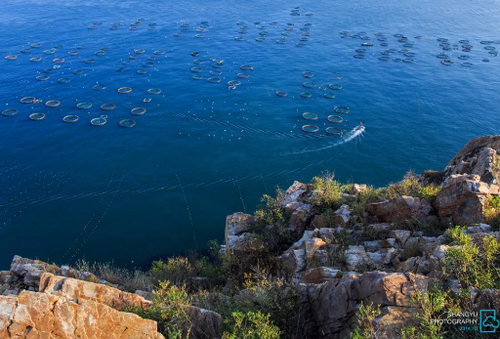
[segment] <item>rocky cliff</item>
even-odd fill
[[[281,336],[288,338],[344,338],[362,329],[364,337],[391,338],[420,338],[432,331],[421,326],[432,316],[446,317],[444,310],[436,311],[432,300],[438,284],[442,299],[469,311],[499,307],[500,213],[500,135],[473,139],[456,155],[442,171],[427,171],[381,189],[375,189],[361,184],[341,185],[331,178],[317,178],[310,184],[295,182],[284,192],[279,192],[276,198],[266,197],[264,206],[253,215],[236,212],[226,218],[225,245],[218,251],[221,259],[216,269],[224,273],[222,282],[207,287],[208,278],[198,276],[183,278],[191,268],[189,262],[174,276],[170,267],[167,276],[172,282],[189,283],[194,302],[187,311],[189,331],[180,335],[192,338],[220,338],[225,330],[222,317],[237,306],[245,310],[261,310],[270,314],[273,321],[281,327]],[[0,338],[162,338],[156,322],[128,312],[132,309],[149,310],[153,302],[139,295],[151,295],[140,291],[129,293],[119,289],[91,273],[15,256],[9,271],[0,271]],[[377,309],[371,318],[363,312],[365,305],[376,305]],[[251,337],[276,338],[262,330],[262,334]]]

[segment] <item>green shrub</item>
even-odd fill
[[[266,194],[262,196],[261,200],[261,204],[255,213],[255,219],[256,223],[260,226],[273,225],[284,225],[286,220],[284,214],[283,210],[280,205],[281,192],[278,191],[276,199]]]
[[[239,312],[234,312],[231,314],[231,318],[224,320],[230,329],[224,332],[222,338],[225,339],[280,339],[280,329],[271,322],[269,314],[265,315],[258,311],[256,312],[249,312],[245,313]]]
[[[171,285],[169,281],[164,281],[159,283],[159,288],[153,291],[153,302],[151,308],[147,310],[137,307],[131,308],[126,311],[135,313],[144,318],[157,321],[158,327],[158,331],[164,335],[167,339],[174,339],[189,338],[191,330],[190,320],[188,315],[187,310],[191,305],[191,299],[186,290],[185,286],[179,288],[175,285]]]
[[[500,244],[494,236],[486,236],[481,239],[481,243],[478,245],[473,242],[471,236],[465,234],[461,228],[457,227],[447,233],[447,235],[456,246],[449,248],[444,257],[444,271],[453,275],[458,279],[463,287],[474,287],[479,289],[492,288],[500,288],[500,274],[498,270],[498,265],[500,258]]]
[[[320,177],[314,177],[312,180],[313,189],[315,190],[314,200],[314,204],[320,207],[336,209],[341,206],[343,202],[342,197],[342,188],[341,184],[334,179],[334,175],[326,173]]]
[[[376,337],[376,332],[374,322],[373,322],[376,317],[380,315],[380,305],[375,305],[372,303],[366,305],[361,303],[359,308],[356,314],[357,322],[357,327],[351,332],[350,337],[354,339],[370,339]]]
[[[492,226],[492,228],[496,230],[500,230],[500,196],[490,196],[485,206],[485,211],[484,213],[485,221]]]
[[[155,282],[165,281],[167,280],[175,285],[179,286],[187,283],[188,279],[194,276],[195,272],[194,268],[188,258],[182,257],[173,257],[175,258],[170,258],[165,262],[161,260],[155,261],[152,264],[150,271],[152,277]]]
[[[415,327],[408,327],[402,328],[401,338],[412,339],[437,339],[442,338],[446,333],[444,330],[443,325],[439,320],[445,317],[447,312],[461,312],[462,310],[454,299],[454,294],[450,291],[445,291],[441,286],[436,283],[431,283],[426,292],[418,291],[413,294],[411,299],[413,307],[417,307],[421,310],[415,316],[419,321],[419,325]]]
[[[397,183],[393,183],[386,188],[384,194],[387,198],[392,199],[400,196],[405,195],[422,198],[424,198],[432,202],[435,198],[440,188],[436,186],[430,185],[426,186],[422,186],[419,182],[417,178],[412,172],[408,172],[405,176],[403,180]]]

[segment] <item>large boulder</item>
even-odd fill
[[[361,275],[354,273],[345,273],[342,277],[329,280],[320,284],[302,284],[298,286],[299,298],[300,319],[304,319],[304,323],[301,329],[306,333],[300,333],[298,337],[306,337],[323,338],[343,338],[348,337],[350,327],[355,321],[355,314],[360,303],[367,304],[373,303],[382,306],[382,315],[376,320],[385,327],[388,332],[388,336],[404,326],[410,326],[416,323],[408,317],[416,312],[411,303],[411,295],[417,291],[426,291],[428,281],[425,276],[412,274],[377,272],[369,272]]]
[[[151,301],[145,299],[136,294],[125,292],[110,286],[59,276],[46,272],[42,274],[38,291],[50,294],[62,296],[72,299],[86,299],[95,301],[101,303],[118,310],[134,307],[140,307],[147,310],[151,305]]]
[[[444,182],[441,189],[437,194],[435,204],[438,215],[443,223],[466,225],[483,222],[484,218],[484,208],[489,196],[492,192],[489,185],[481,181],[480,175],[455,174],[448,177]]]
[[[106,305],[90,299],[74,299],[61,296],[24,290],[17,296],[0,296],[0,338],[115,338],[146,338],[157,339],[164,338],[157,330],[157,322],[150,320],[144,319],[135,314],[119,311]]]
[[[461,174],[470,174],[479,175],[481,181],[486,183],[489,185],[498,185],[500,180],[500,159],[498,153],[500,153],[500,136],[496,135],[497,136],[486,136],[477,138],[470,141],[448,164],[445,170],[446,175]]]
[[[39,260],[35,260],[15,255],[11,263],[10,272],[16,277],[18,282],[23,288],[36,291],[39,287],[40,279],[44,272],[49,272],[55,274],[87,281],[98,282],[99,280],[96,276],[89,272],[79,271],[67,266],[63,266],[59,267]],[[11,282],[15,280],[11,278]]]
[[[284,206],[285,211],[289,217],[288,224],[289,229],[295,233],[295,234],[300,236],[310,223],[312,215],[312,205],[296,201],[293,201]]]
[[[226,221],[225,233],[225,237],[226,249],[229,251],[249,251],[249,243],[251,240],[250,232],[255,229],[255,221],[253,216],[239,212],[227,216]]]
[[[280,203],[281,207],[284,208],[290,203],[299,201],[300,199],[304,194],[307,190],[307,185],[298,181],[294,181],[294,183],[286,190],[281,198]]]
[[[186,311],[190,319],[191,330],[190,334],[190,338],[195,339],[208,339],[219,338],[222,336],[223,326],[223,320],[220,314],[212,311],[197,307],[190,306]]]
[[[408,196],[400,196],[396,198],[375,203],[368,204],[366,209],[368,213],[380,222],[388,222],[399,221],[407,219],[414,219],[422,221],[426,221],[432,209],[430,203],[425,199]]]

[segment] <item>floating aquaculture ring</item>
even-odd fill
[[[107,119],[105,117],[101,116],[101,117],[94,118],[90,120],[91,125],[96,126],[102,126],[106,124],[107,123]]]
[[[142,102],[145,103],[149,103],[153,100],[150,98],[143,98]]]
[[[258,42],[263,42],[267,39],[266,38],[261,36],[262,37],[259,37],[255,38],[255,41]]]
[[[146,52],[145,49],[134,49],[134,53],[137,54],[144,54]]]
[[[240,68],[241,70],[248,71],[253,71],[254,69],[254,67],[250,65],[246,64],[245,65],[241,65]]]
[[[401,60],[403,61],[401,62],[408,63],[414,63],[414,60],[410,58],[405,58]]]
[[[145,114],[147,110],[145,109],[147,108],[140,107],[136,107],[132,109],[131,109],[130,113],[133,115],[137,116],[141,116]]]
[[[134,120],[130,119],[124,119],[119,122],[119,126],[125,128],[131,128],[135,126],[136,124],[136,122]]]
[[[20,52],[24,54],[27,54],[32,52],[32,49],[22,49]]]
[[[30,47],[33,48],[41,48],[42,46],[42,44],[38,43],[34,43],[30,44]]]
[[[107,87],[106,85],[97,83],[96,84],[92,86],[92,89],[97,91],[101,91],[106,89]]]
[[[143,75],[147,74],[147,71],[145,70],[140,69],[136,71],[136,74]]]
[[[468,45],[470,43],[469,40],[459,40],[459,43],[462,44],[467,44]]]
[[[238,73],[236,76],[239,78],[244,79],[248,79],[250,76],[250,74],[246,73]]]
[[[492,51],[496,49],[494,46],[488,46],[490,45],[486,46],[483,48],[486,50]]]
[[[241,81],[237,80],[231,80],[227,82],[228,85],[233,86],[239,86],[241,85]]]
[[[388,56],[384,55],[381,56],[380,57],[379,55],[378,60],[383,61],[389,61],[390,59]]]
[[[42,57],[33,57],[29,59],[31,63],[32,62],[40,62],[42,61]]]
[[[473,65],[472,63],[468,62],[464,62],[460,64],[464,67],[472,67]]]
[[[68,50],[67,55],[71,56],[75,56],[79,55],[79,51],[69,51]]]
[[[222,72],[220,71],[215,70],[211,70],[210,69],[209,74],[213,75],[218,76],[222,75]]]
[[[213,63],[212,66],[214,68],[223,68],[224,66],[224,64],[222,63]]]
[[[31,104],[36,103],[37,99],[36,98],[31,96],[26,96],[28,97],[24,97],[20,99],[20,102],[23,104]]]
[[[318,119],[318,115],[316,113],[310,112],[304,112],[302,115],[303,119],[308,120],[313,120],[313,121]]]
[[[237,87],[238,86],[232,85],[228,85],[227,89],[230,91],[235,90]]]
[[[78,69],[71,72],[75,75],[79,75],[83,74],[83,70]]]
[[[33,113],[29,115],[29,119],[35,121],[39,121],[45,119],[45,115],[46,114],[42,113],[36,112],[38,113]]]
[[[311,98],[312,96],[312,94],[308,92],[301,92],[300,95],[302,98]]]
[[[158,95],[162,93],[161,89],[157,88],[151,88],[146,91],[149,94],[154,95]]]
[[[448,55],[444,53],[441,53],[435,56],[438,58],[441,59],[448,59],[449,57]]]
[[[333,111],[338,114],[348,114],[350,112],[350,108],[347,106],[334,106]]]
[[[279,97],[286,97],[288,95],[287,92],[283,91],[275,91],[275,95]]]
[[[96,61],[96,59],[85,59],[84,58],[83,63],[88,64],[94,64]]]
[[[315,125],[309,124],[305,125],[303,125],[301,129],[305,132],[308,133],[315,133],[319,131],[319,127]]]
[[[94,54],[94,55],[99,56],[103,56],[107,53],[103,50],[98,50],[100,51],[96,51]]]
[[[332,90],[339,90],[343,89],[343,86],[341,84],[333,83],[331,84],[329,84],[328,87]]]
[[[327,99],[334,99],[335,97],[335,95],[330,93],[323,93],[323,97]]]
[[[193,62],[195,64],[200,65],[204,63],[206,61],[204,61],[200,59],[193,59],[192,63]]]
[[[93,104],[90,102],[79,102],[81,103],[77,103],[76,107],[80,110],[87,110],[92,108]]]
[[[482,40],[484,41],[480,41],[480,44],[487,45],[494,43],[494,41],[486,40]]]
[[[201,73],[203,70],[203,68],[199,67],[191,67],[190,71],[193,73]]]
[[[154,50],[153,53],[155,55],[163,55],[167,52],[159,50],[158,50]]]
[[[338,115],[329,115],[327,118],[328,122],[335,123],[342,123],[343,121],[344,120],[342,116]]]
[[[116,109],[116,105],[112,103],[105,103],[100,106],[100,108],[101,110],[106,111],[111,111],[115,109]]]
[[[442,61],[441,59],[441,64],[446,65],[444,66],[449,66],[453,65],[453,61],[449,59],[443,59]]]
[[[365,55],[361,54],[357,54],[353,55],[354,58],[359,59],[364,59],[365,57]]]
[[[449,41],[447,38],[438,38],[437,41],[443,43],[445,43]]]
[[[242,41],[247,40],[243,37],[241,36],[238,36],[234,37],[234,40],[237,41]]]
[[[130,87],[120,87],[117,91],[118,93],[123,94],[127,94],[132,92],[132,88]]]
[[[19,111],[16,109],[6,109],[2,111],[2,115],[7,117],[11,117],[17,115]]]
[[[306,42],[304,41],[309,41],[310,40],[309,37],[305,36],[304,36],[300,38],[299,37],[299,41]]]
[[[358,53],[362,54],[367,52],[367,49],[361,48],[355,49],[355,52]]]
[[[62,120],[64,121],[62,122],[69,123],[74,123],[78,121],[79,121],[79,116],[77,115],[67,115],[65,116],[64,116]]]
[[[50,100],[45,102],[45,106],[51,108],[55,108],[59,106],[60,106],[61,102],[58,100]]]
[[[303,73],[302,71],[302,76],[305,78],[310,78],[314,77],[314,73],[311,71],[304,71]]]
[[[304,88],[315,88],[316,86],[317,85],[313,82],[303,82],[302,85]]]
[[[215,77],[211,77],[206,80],[210,83],[219,83],[221,82],[221,78]]]
[[[343,134],[343,130],[337,127],[327,127],[325,130],[325,134],[332,136],[342,136]]]
[[[57,64],[61,64],[65,62],[65,58],[54,58],[52,61],[52,62]]]
[[[56,80],[58,81],[57,82],[61,84],[67,84],[71,82],[71,79],[69,78],[60,78]]]
[[[54,54],[56,51],[55,47],[50,49],[45,50],[44,49],[43,54],[50,55]]]
[[[372,43],[365,42],[361,44],[361,46],[366,47],[372,47],[373,45],[373,43]]]
[[[16,55],[7,55],[3,58],[6,60],[17,60],[18,56]]]
[[[195,74],[195,75],[192,76],[192,79],[195,80],[202,80],[204,79],[203,76]]]

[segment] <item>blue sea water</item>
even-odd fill
[[[500,2],[472,0],[346,1],[187,1],[125,1],[12,0],[0,2],[0,110],[17,109],[19,113],[11,117],[0,116],[0,266],[5,268],[14,254],[64,263],[83,258],[131,266],[147,265],[153,258],[192,249],[203,249],[208,239],[222,239],[225,216],[236,211],[252,212],[263,193],[272,193],[278,185],[285,189],[294,179],[306,181],[327,169],[343,182],[363,182],[378,186],[400,179],[408,170],[442,169],[450,158],[472,137],[499,133],[500,59],[494,55],[500,47]],[[326,121],[336,105],[349,106],[350,111],[339,125]],[[27,96],[62,102],[58,108],[48,108],[43,104],[20,104],[20,99]],[[343,137],[325,135],[325,127],[340,126],[346,133]],[[91,126],[90,119],[107,114],[107,125]],[[361,120],[367,128],[360,136],[348,138]],[[79,114],[79,121],[71,125],[61,120],[67,114]],[[312,123],[318,127],[318,133],[304,133],[301,126]],[[318,120],[308,122],[301,117],[305,111],[318,114]],[[27,117],[36,111],[46,114],[45,120],[32,121]],[[129,111],[136,106],[148,109],[145,115],[133,116]],[[135,128],[119,127],[122,119],[135,119]],[[98,107],[104,103],[115,103],[116,110],[105,112]],[[77,110],[77,102],[92,102],[92,109]],[[445,53],[453,65],[443,65],[437,55]],[[227,90],[229,80],[242,81],[235,90]],[[133,89],[129,94],[119,94],[116,89],[127,85]],[[160,88],[160,96],[146,93],[149,88]],[[328,84],[341,84],[342,90],[329,90]],[[314,82],[316,88],[303,88],[304,81]],[[221,83],[207,82],[208,77],[220,77]],[[249,73],[249,79],[238,79],[237,73]],[[36,81],[38,75],[49,75],[48,81]],[[304,71],[314,72],[314,78],[303,78]],[[58,83],[58,78],[71,78],[71,83]],[[251,65],[254,70],[242,71],[240,65]],[[202,67],[201,73],[192,73],[191,67]],[[107,86],[104,90],[93,90],[95,84]],[[311,98],[301,98],[300,92],[310,92]],[[286,97],[277,97],[276,90],[288,93]],[[65,63],[54,63],[53,58],[65,58]],[[8,55],[18,55],[16,60],[3,59]],[[94,64],[83,63],[84,59],[96,59]],[[222,72],[220,76],[209,74],[209,70]],[[223,68],[213,64],[223,59]],[[68,55],[67,51],[78,51],[79,55]],[[336,96],[332,99],[324,98],[325,93]],[[42,56],[41,62],[29,61]]]

